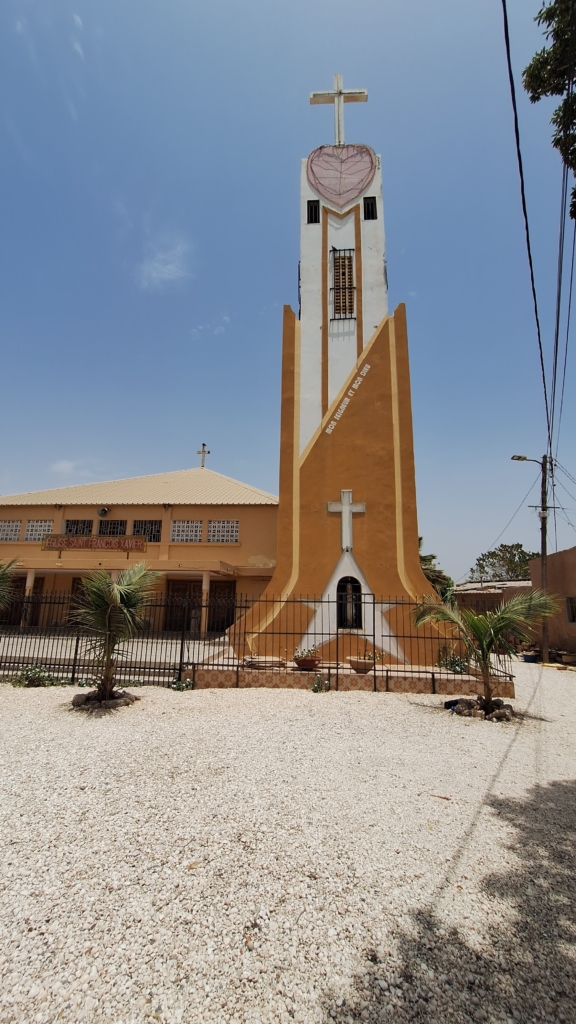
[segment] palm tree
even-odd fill
[[[102,701],[111,699],[114,687],[114,675],[116,664],[116,650],[119,644],[132,638],[144,622],[142,612],[147,601],[153,593],[159,573],[147,570],[143,562],[121,572],[114,581],[105,570],[95,570],[83,578],[83,587],[75,602],[73,620],[80,632],[95,637],[93,647],[98,653],[102,671],[97,691],[97,700]]]
[[[0,611],[6,610],[9,607],[13,597],[14,590],[13,586],[15,559],[5,563],[0,563]]]
[[[461,609],[455,604],[435,604],[427,600],[415,610],[415,625],[419,627],[427,622],[446,623],[452,626],[454,634],[462,643],[469,661],[476,664],[483,681],[486,710],[490,711],[493,695],[492,656],[503,651],[509,655],[515,653],[511,641],[515,639],[525,643],[531,639],[529,627],[536,621],[554,614],[559,608],[558,600],[538,589],[524,594],[519,594],[500,604],[494,611],[478,614],[468,609]]]

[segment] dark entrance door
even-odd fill
[[[201,581],[169,579],[167,583],[167,602],[165,611],[164,626],[165,631],[177,632],[188,631],[199,634],[200,628],[202,593]]]
[[[234,622],[236,601],[236,580],[231,581],[211,581],[207,632],[222,633]]]

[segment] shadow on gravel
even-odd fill
[[[503,931],[495,921],[473,950],[456,929],[446,929],[432,909],[415,913],[410,931],[397,930],[394,950],[385,943],[375,951],[366,951],[366,973],[359,971],[354,981],[355,997],[338,1007],[336,999],[324,1008],[324,1024],[421,1022],[427,1024],[518,1021],[522,1024],[536,1024],[541,1021],[573,1022],[576,1002],[576,781],[567,781],[534,787],[525,802],[491,797],[488,802],[500,819],[516,830],[509,847],[521,863],[517,870],[490,873],[479,885],[485,895],[507,906],[513,925]]]

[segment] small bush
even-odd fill
[[[324,680],[321,674],[319,672],[315,677],[311,690],[314,693],[321,693],[328,692],[330,688],[330,683],[328,679]]]
[[[193,679],[181,680],[176,679],[172,682],[171,687],[172,689],[178,691],[184,691],[193,689],[194,685]]]
[[[66,685],[68,681],[59,680],[52,676],[42,665],[35,664],[25,668],[10,680],[14,687],[47,687],[59,685]]]

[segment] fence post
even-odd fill
[[[184,649],[186,629],[186,625],[188,610],[188,599],[185,598],[183,605],[182,628],[180,647],[178,675],[178,681],[181,681],[182,677],[184,653]]]
[[[433,672],[431,673],[432,689],[432,694],[436,695],[436,682],[435,673]]]
[[[71,676],[71,683],[74,684],[76,675],[77,662],[80,636],[77,633],[75,644]]]
[[[376,668],[377,664],[376,657],[376,628],[375,605],[375,595],[372,595],[373,615],[373,686],[374,692],[377,692],[377,677]]]

